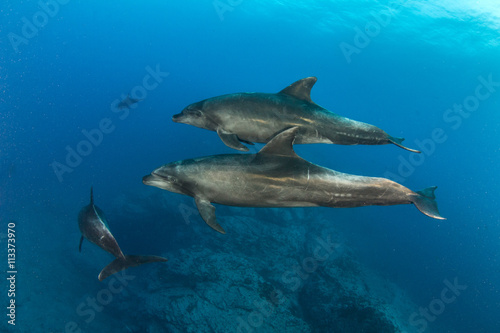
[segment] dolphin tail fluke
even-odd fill
[[[159,262],[164,262],[168,260],[168,259],[162,257],[149,255],[145,256],[139,255],[126,255],[122,258],[118,258],[113,261],[104,268],[100,273],[98,277],[99,281],[102,281],[111,275],[131,267],[133,267],[148,263]]]
[[[414,196],[412,201],[419,210],[424,214],[430,217],[437,219],[446,219],[440,215],[435,198],[434,192],[437,186],[433,186],[417,192]]]
[[[389,136],[388,141],[389,139],[389,142],[399,147],[409,151],[417,153],[421,153],[420,151],[403,146],[402,143],[405,139],[404,138],[400,138]]]

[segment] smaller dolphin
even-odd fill
[[[214,97],[189,105],[180,113],[171,117],[174,122],[187,124],[217,132],[220,138],[228,147],[242,151],[250,150],[242,143],[252,144],[252,142],[267,143],[280,132],[291,127],[299,127],[295,143],[300,144],[322,143],[348,145],[378,145],[393,144],[409,151],[421,153],[417,150],[408,148],[402,145],[404,139],[391,136],[381,129],[373,125],[353,120],[336,114],[314,103],[310,98],[311,89],[317,81],[317,77],[308,77],[294,83],[277,93],[236,93]]]
[[[90,204],[84,207],[80,212],[78,218],[79,228],[82,234],[79,246],[79,252],[81,252],[82,244],[84,238],[95,244],[116,257],[116,259],[106,266],[99,274],[98,279],[101,281],[113,274],[131,267],[139,266],[146,263],[159,262],[164,262],[168,259],[157,256],[124,255],[114,237],[110,231],[104,214],[101,209],[94,205],[93,196],[93,190],[91,186],[90,197]]]
[[[130,109],[130,108],[132,105],[137,103],[143,99],[135,99],[133,98],[128,94],[126,98],[121,101],[120,102],[117,106],[118,109]]]

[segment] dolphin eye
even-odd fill
[[[177,179],[175,177],[171,176],[167,176],[167,180],[172,183],[176,183],[177,181]]]

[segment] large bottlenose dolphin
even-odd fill
[[[391,143],[413,152],[420,152],[402,145],[403,138],[392,137],[378,127],[346,118],[338,115],[316,104],[311,100],[310,93],[313,86],[318,79],[314,77],[307,77],[292,84],[278,93],[239,93],[224,95],[208,99],[189,105],[179,114],[173,116],[173,121],[188,124],[217,132],[222,141],[229,147],[243,151],[249,151],[241,142],[248,143],[254,142],[267,143],[277,134],[286,129],[297,126],[299,130],[295,140],[296,144],[321,143],[329,143],[347,145],[382,145]]]
[[[164,165],[143,178],[143,183],[173,192],[193,196],[201,216],[209,226],[221,233],[226,233],[216,220],[214,203],[233,206],[252,207],[311,207],[315,206],[336,207],[355,207],[373,205],[392,205],[413,203],[425,215],[438,219],[444,219],[439,214],[434,194],[435,186],[416,192],[386,178],[365,177],[342,173],[313,164],[297,156],[292,145],[299,128],[295,127],[284,131],[276,136],[256,154],[232,154],[211,156],[174,162]]]
[[[106,266],[99,274],[98,279],[101,281],[113,274],[128,268],[148,263],[157,262],[164,262],[168,259],[157,256],[124,255],[114,237],[110,231],[105,216],[101,209],[94,205],[92,188],[91,187],[90,198],[90,204],[84,207],[80,212],[78,218],[79,228],[82,234],[79,246],[79,250],[81,253],[82,244],[84,237],[90,241],[116,257],[116,259]]]

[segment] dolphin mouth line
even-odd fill
[[[148,185],[152,185],[152,184],[155,180],[158,181],[166,181],[168,180],[164,177],[160,175],[153,172],[149,174],[144,176],[142,180],[144,184]]]
[[[163,175],[156,173],[154,170],[150,175],[154,177],[156,177],[166,181],[169,183],[170,183],[172,182],[168,180],[168,177],[162,176]]]
[[[183,186],[181,184],[175,183],[174,183],[168,179],[168,177],[160,175],[161,174],[155,173],[154,171],[149,175],[144,177],[146,177],[151,176],[156,177],[163,181],[164,181],[170,185],[171,187],[176,188],[182,193],[190,196],[195,197],[195,193],[187,189]]]
[[[166,176],[164,176],[155,172],[152,172],[151,174],[156,177],[158,177],[165,180],[168,180],[168,177]]]

